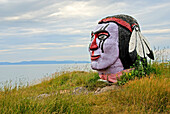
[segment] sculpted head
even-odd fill
[[[138,56],[139,56],[141,60],[146,60],[146,56],[147,56],[152,59],[154,59],[154,56],[149,44],[145,38],[141,33],[139,25],[136,20],[132,17],[127,15],[119,14],[121,15],[109,16],[105,18],[104,18],[98,22],[98,24],[91,34],[91,42],[89,46],[89,50],[91,58],[91,65],[92,69],[97,70],[101,79],[110,81],[111,82],[117,82],[117,74],[120,77],[122,74],[122,72],[127,72],[131,69],[130,68],[135,62]]]
[[[133,29],[134,31],[134,26],[138,26],[138,24],[136,20],[130,16],[121,14],[123,15],[120,15],[111,16],[104,18],[98,22],[97,26],[95,28],[92,32],[91,37],[91,42],[89,48],[89,50],[91,58],[91,65],[92,69],[96,70],[100,72],[115,73],[120,71],[124,69],[129,69],[131,65],[135,62],[136,58],[136,51],[134,51],[130,56],[129,51],[129,43],[132,32]]]

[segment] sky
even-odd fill
[[[170,17],[169,13],[170,9],[170,0],[104,0],[0,0],[0,62],[10,62],[46,60],[53,60],[58,61],[67,60],[90,61],[90,55],[89,57],[88,47],[90,40],[90,34],[97,24],[98,21],[105,17],[120,14],[125,14],[133,16],[137,20],[140,25],[142,33],[148,40],[153,50],[155,49],[164,49],[170,53]]]

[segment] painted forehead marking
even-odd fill
[[[105,25],[107,26],[103,26],[100,28],[101,29],[97,31],[104,30],[108,27],[108,25],[110,24]],[[103,29],[103,27],[104,27],[104,28]]]
[[[103,26],[98,30],[93,33],[98,33],[103,31],[107,31],[105,30],[109,25],[108,23],[107,25]]]
[[[105,30],[108,26],[110,24],[107,24],[104,28],[103,30]]]

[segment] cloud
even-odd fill
[[[34,17],[32,15],[28,14],[24,14],[19,16],[5,17],[4,20],[7,21],[12,21],[21,20],[28,19],[26,20],[31,19]]]
[[[141,9],[142,7],[142,9],[138,11],[138,12],[133,15],[136,16],[140,16],[140,17],[145,14],[151,13],[157,10],[161,10],[159,9],[164,10],[165,7],[169,7],[170,3],[166,3],[168,2],[154,5],[150,4],[151,5],[145,5],[145,7],[144,9],[142,3],[143,4],[142,2],[140,6],[142,6]],[[145,2],[144,1],[144,3],[145,3]]]
[[[9,29],[5,31],[0,33],[1,36],[16,36],[23,35],[23,36],[27,35],[42,34],[40,35],[45,34],[53,34],[64,35],[62,34],[66,35],[83,34],[89,32],[89,30],[85,29],[87,30],[81,30],[80,28],[76,28],[68,27],[70,28],[65,28],[61,29],[63,28],[60,28],[56,29],[58,28],[53,29],[43,28],[32,28],[16,27],[15,28],[13,27],[11,28],[7,28]]]
[[[155,23],[147,24],[149,25],[144,25],[141,27],[146,28],[144,27],[148,28],[152,27],[150,28],[156,28],[154,27],[158,28],[159,26],[159,28],[163,27],[167,26],[166,27],[170,26],[170,22],[169,21],[167,22]]]
[[[43,57],[43,58],[37,60],[77,60],[75,61],[80,60],[88,60],[87,58],[90,56],[86,54],[86,53],[82,55],[75,55],[77,56],[73,55],[68,55],[66,56],[60,55],[47,57]],[[90,61],[91,60],[89,60],[89,61]]]
[[[154,29],[150,30],[143,30],[142,33],[148,34],[152,34],[165,33],[170,33],[170,29]]]
[[[53,17],[53,16],[57,17],[58,16],[62,18],[74,17],[79,16],[77,17],[84,16],[93,16],[94,14],[94,12],[92,11],[97,10],[99,9],[95,6],[91,6],[87,3],[89,2],[83,1],[77,1],[73,2],[64,6],[60,8],[57,8],[60,10],[57,12],[55,12],[47,16],[49,17]]]
[[[0,52],[8,52],[10,50],[0,50]]]
[[[7,3],[9,1],[7,0],[0,0],[0,4]]]
[[[0,33],[0,35],[7,36],[12,36],[27,35],[38,34],[50,32],[50,30],[42,28],[31,28],[17,27],[10,27],[12,28],[8,28],[5,32],[5,29],[4,32]]]
[[[121,0],[104,0],[106,1],[100,0],[61,0],[24,0],[0,0],[0,20],[1,24],[0,29],[0,36],[1,60],[11,58],[10,60],[21,59],[20,56],[26,59],[50,58],[50,56],[58,56],[54,54],[59,52],[62,60],[62,56],[64,56],[66,60],[70,55],[73,60],[80,53],[89,55],[86,53],[90,38],[90,31],[96,26],[98,21],[102,18],[108,16],[122,13],[131,15],[135,17],[138,21],[142,27],[142,31],[147,37],[149,41],[152,45],[162,46],[163,45],[167,46],[169,41],[168,36],[170,32],[169,25],[170,27],[169,16],[169,8],[170,2],[165,0],[161,1],[149,1],[145,0],[143,1],[127,0],[129,1]],[[5,54],[11,52],[11,56],[5,57]],[[12,56],[12,52],[16,54]],[[73,52],[76,56],[72,56]]]
[[[52,4],[48,4],[47,6],[41,7],[39,9],[35,10],[31,10],[28,12],[21,13],[17,14],[17,13],[12,16],[7,16],[0,20],[10,23],[19,23],[14,26],[13,27],[9,26],[6,31],[2,32],[1,33],[0,35],[5,36],[21,35],[26,36],[24,35],[43,34],[66,34],[70,35],[79,34],[88,34],[90,30],[93,27],[98,23],[90,20],[96,18],[95,21],[97,21],[99,15],[103,15],[112,8],[114,12],[118,11],[120,6],[121,8],[127,4],[120,2],[117,3],[115,2],[105,8],[101,9],[101,3],[96,3],[97,2],[93,0],[91,1],[78,1],[74,0],[72,1],[53,2]],[[105,2],[101,2],[104,4],[105,4]],[[21,3],[24,4],[24,3],[25,2]]]
[[[77,48],[78,47],[87,47],[87,45],[70,45],[66,48],[70,48],[75,47]]]
[[[57,43],[37,43],[33,44],[23,45],[10,46],[9,45],[8,50],[0,50],[0,52],[9,52],[9,51],[13,52],[17,52],[21,50],[58,50],[65,49],[70,48],[68,49],[75,48],[80,48],[85,47],[86,49],[87,45],[85,44],[76,44],[72,45],[74,44],[69,45],[71,44]]]
[[[10,48],[17,50],[22,50],[29,49],[33,50],[37,50],[41,49],[39,50],[44,49],[56,49],[60,48],[63,44],[64,43],[34,43],[36,44],[22,45],[15,46],[15,49],[13,46]]]
[[[15,54],[16,52],[11,51],[13,50],[7,49],[9,50],[6,49],[4,50],[0,50],[0,54],[1,56],[11,54]],[[6,59],[6,58],[5,57],[5,59]]]

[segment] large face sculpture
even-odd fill
[[[141,33],[139,25],[136,20],[132,17],[127,15],[114,15],[116,16],[111,16],[104,18],[98,22],[98,24],[96,28],[92,31],[91,38],[91,42],[89,46],[89,50],[91,58],[91,65],[92,69],[99,71],[99,75],[107,74],[114,74],[125,69],[129,69],[135,62],[137,58],[137,56],[140,56],[142,61],[142,59],[146,59],[146,55],[147,56],[152,59],[154,59],[154,56],[149,44],[146,39]]]
[[[91,65],[92,69],[97,70],[99,74],[99,76],[102,80],[106,80],[110,82],[116,83],[118,78],[124,73],[121,72],[129,72],[130,70],[130,66],[132,66],[135,62],[138,55],[140,58],[140,60],[146,60],[146,56],[147,56],[152,59],[154,59],[154,56],[149,44],[145,38],[141,33],[139,25],[136,20],[132,17],[127,15],[114,15],[116,16],[111,16],[104,18],[98,22],[98,24],[96,28],[92,31],[91,38],[91,42],[89,46],[89,50],[91,58]]]
[[[109,67],[116,63],[120,66],[123,67],[120,60],[118,62],[119,56],[119,49],[118,44],[119,46],[118,35],[118,25],[112,22],[108,23],[98,24],[96,28],[92,31],[91,36],[91,42],[89,46],[89,48],[91,59],[91,65],[92,69],[99,70],[107,69]]]

